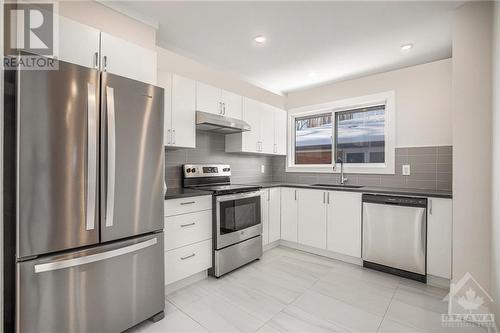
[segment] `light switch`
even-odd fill
[[[402,165],[402,174],[406,176],[409,176],[410,174],[410,165],[408,164],[404,165]]]
[[[265,165],[261,165],[261,173],[265,173]]]

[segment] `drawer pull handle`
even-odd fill
[[[180,225],[180,227],[185,227],[192,226],[196,224],[195,222],[191,222],[193,223],[185,224]]]
[[[192,254],[184,257],[179,258],[182,260],[184,260],[195,257],[195,253]]]
[[[188,202],[181,202],[180,205],[186,205],[193,204],[196,202],[194,201],[190,201]]]

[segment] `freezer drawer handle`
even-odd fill
[[[113,226],[114,210],[115,174],[115,161],[116,153],[115,130],[114,88],[108,86],[106,89],[107,113],[107,183],[106,206],[106,217],[105,226],[109,227]]]
[[[95,225],[96,188],[97,162],[97,136],[96,98],[95,84],[88,84],[87,127],[87,182],[86,205],[86,230],[94,230]]]
[[[179,258],[182,260],[184,260],[195,257],[195,253],[192,254],[184,257]]]
[[[81,257],[77,258],[58,261],[35,265],[34,268],[35,273],[39,273],[73,267],[91,263],[108,259],[123,255],[137,251],[157,244],[157,237],[146,241],[131,245],[121,248],[105,252]]]

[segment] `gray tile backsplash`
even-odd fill
[[[182,164],[201,163],[209,163],[230,164],[232,169],[232,183],[268,182],[273,181],[308,184],[321,183],[339,183],[339,176],[335,174],[285,172],[286,157],[282,156],[275,157],[243,154],[225,153],[225,135],[217,134],[197,131],[197,149],[166,149],[166,174],[168,187],[173,188],[182,187],[182,179],[181,168]],[[411,188],[441,190],[452,190],[452,146],[436,146],[434,147],[420,147],[396,148],[395,164],[395,175],[357,174],[347,174],[349,184],[398,188]],[[402,164],[411,164],[411,176],[402,176]],[[264,165],[265,172],[261,173],[261,165]]]
[[[408,188],[442,190],[452,190],[452,146],[435,146],[431,147],[420,147],[396,148],[395,163],[395,175],[357,174],[347,174],[348,184],[355,184],[367,186],[374,186],[398,188]],[[273,164],[273,181],[310,184],[317,183],[339,183],[339,176],[336,174],[285,173],[286,157],[274,157]],[[411,171],[410,176],[402,176],[402,164],[410,164]]]
[[[165,149],[166,155],[166,167],[167,187],[174,188],[182,187],[182,177],[181,168],[183,164],[209,163],[220,164],[231,164],[232,174],[231,182],[236,183],[269,182],[272,181],[273,162],[273,157],[267,156],[250,155],[229,153],[225,153],[225,135],[198,131],[196,141],[196,149]],[[264,165],[264,173],[261,173],[261,166]]]

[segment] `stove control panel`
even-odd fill
[[[183,172],[184,178],[193,178],[208,177],[212,177],[231,176],[231,169],[229,165],[225,165],[219,164],[215,165],[195,164],[187,164],[183,166]]]

